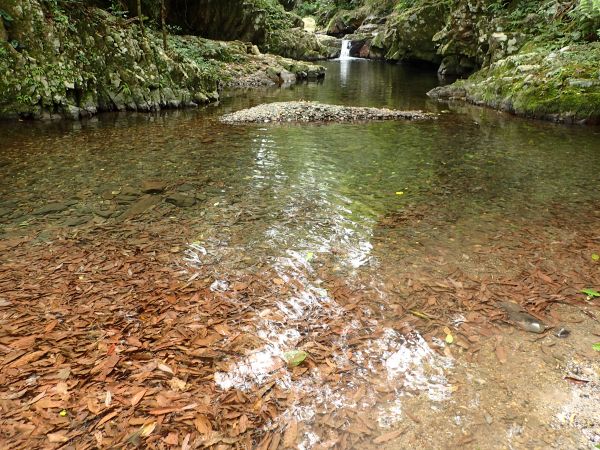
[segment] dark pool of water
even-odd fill
[[[30,227],[61,226],[73,215],[90,216],[87,226],[104,221],[93,213],[114,200],[102,198],[102,192],[138,186],[146,179],[164,180],[172,191],[185,184],[186,194],[198,197],[196,205],[185,209],[162,204],[163,217],[183,217],[197,226],[199,235],[267,256],[281,251],[325,251],[344,247],[344,261],[356,266],[369,259],[374,229],[383,218],[414,207],[461,226],[456,233],[468,234],[485,223],[480,233],[493,234],[502,224],[481,217],[543,218],[558,209],[581,211],[599,204],[600,136],[599,128],[569,127],[518,119],[497,112],[466,106],[450,106],[432,101],[424,94],[438,83],[435,73],[396,65],[354,60],[326,63],[328,71],[325,82],[226,93],[220,105],[194,110],[170,111],[157,114],[105,114],[83,122],[0,123],[0,233],[25,233]],[[428,110],[440,113],[439,119],[431,122],[389,122],[319,125],[267,125],[225,126],[218,123],[218,115],[264,102],[297,99],[315,100],[331,103]],[[31,216],[31,212],[50,202],[71,200],[70,209],[52,214]],[[127,206],[111,205],[118,210]]]

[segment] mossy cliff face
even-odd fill
[[[5,36],[0,42],[0,73],[4,74],[0,79],[0,117],[18,117],[49,118],[53,116],[64,116],[76,118],[101,111],[120,110],[154,110],[164,107],[174,107],[203,103],[217,99],[217,77],[207,67],[203,67],[189,59],[167,55],[161,47],[159,39],[149,32],[144,39],[138,27],[129,25],[100,9],[73,7],[67,15],[64,11],[46,9],[38,0],[1,0],[0,6],[10,19],[4,23],[6,31]]]
[[[354,56],[365,55],[381,56],[390,61],[414,60],[427,62],[439,65],[439,72],[443,75],[463,75],[471,73],[480,67],[517,51],[524,42],[524,33],[503,31],[502,15],[495,17],[490,5],[498,2],[493,0],[398,0],[393,7],[387,11],[376,8],[377,2],[368,3],[357,10],[353,17],[361,17],[365,18],[348,38],[367,48],[356,47]],[[348,15],[347,11],[342,10],[335,17],[342,13]]]
[[[301,19],[293,14],[286,12],[281,4],[275,0],[168,0],[168,22],[178,26],[186,33],[197,35],[212,39],[223,40],[239,40],[251,42],[260,46],[267,42],[271,31],[303,26]]]
[[[303,30],[303,21],[296,15],[285,11],[284,6],[293,6],[291,2],[279,2],[275,0],[199,0],[192,2],[185,0],[168,0],[169,22],[181,27],[183,31],[212,39],[225,40],[238,40],[255,43],[263,52],[272,53],[290,58],[310,60],[324,59],[329,56],[328,49],[321,44],[314,35]]]
[[[389,16],[383,29],[375,35],[371,47],[380,48],[384,51],[386,60],[404,60],[409,59],[435,63],[439,63],[441,59],[433,39],[437,32],[444,26],[446,17],[449,13],[449,9],[445,3],[430,1],[403,9],[397,9]]]

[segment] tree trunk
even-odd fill
[[[163,45],[165,52],[168,50],[167,38],[166,21],[166,11],[165,0],[161,0],[161,23],[162,31]]]
[[[141,0],[137,0],[137,14],[140,25],[143,38],[145,39],[145,33],[143,19],[142,13]]]

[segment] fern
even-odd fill
[[[600,35],[600,0],[580,0],[576,7],[571,11],[569,15],[579,32],[588,40],[597,40]]]

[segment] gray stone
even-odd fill
[[[282,70],[279,76],[283,84],[291,84],[296,82],[296,75],[286,70]]]
[[[141,186],[141,189],[143,193],[152,194],[156,194],[161,193],[165,190],[167,185],[165,182],[159,181],[144,181]]]
[[[190,184],[185,183],[180,185],[176,188],[177,191],[182,192],[188,192],[194,190],[195,188],[194,186]]]
[[[115,211],[112,209],[99,209],[94,211],[94,213],[100,217],[105,218],[105,219],[109,218],[113,215]]]
[[[52,213],[61,212],[65,210],[70,206],[68,202],[59,202],[57,203],[51,203],[44,206],[32,212],[33,215],[44,215]]]
[[[175,193],[168,196],[165,200],[166,202],[174,205],[178,207],[192,207],[195,203],[195,198],[179,193]]]
[[[594,86],[600,83],[594,80],[588,79],[577,79],[569,78],[568,81],[570,86],[585,88],[589,88]]]
[[[65,225],[71,227],[81,225],[88,222],[91,218],[90,216],[79,216],[77,217],[73,217],[65,221]]]
[[[117,220],[122,221],[134,217],[146,211],[158,203],[161,199],[157,196],[151,195],[145,195],[132,205],[119,216]]]

